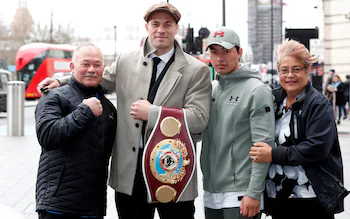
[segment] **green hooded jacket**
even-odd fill
[[[204,190],[212,193],[235,192],[240,192],[245,191],[245,195],[255,199],[260,199],[265,187],[265,180],[269,169],[270,163],[256,163],[251,161],[249,154],[250,149],[254,142],[265,142],[274,147],[275,129],[275,123],[273,97],[271,89],[260,80],[259,73],[250,69],[248,65],[240,67],[237,71],[223,75],[218,75],[219,81],[213,81],[213,87],[211,111],[208,125],[203,135],[202,149],[201,154],[201,167],[203,174]]]

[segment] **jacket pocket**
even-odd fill
[[[61,181],[63,177],[65,170],[66,163],[65,165],[65,162],[62,166],[58,177],[57,184],[53,190],[53,197],[55,197],[61,184]]]

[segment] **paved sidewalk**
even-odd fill
[[[35,211],[35,186],[38,163],[40,152],[41,150],[36,138],[34,127],[25,129],[26,136],[22,137],[5,137],[1,136],[0,151],[0,204],[7,206],[17,211],[22,213],[31,219],[37,218]],[[0,213],[0,219],[1,217],[1,211]]]
[[[0,204],[9,207],[22,214],[28,219],[37,219],[37,215],[35,212],[35,186],[38,163],[41,150],[36,137],[34,124],[27,124],[25,127],[25,136],[21,137],[7,137],[5,128],[0,126]],[[349,190],[350,188],[350,120],[342,120],[341,124],[338,127],[339,135],[345,139],[342,143],[342,150],[344,163],[345,185]],[[114,203],[114,194],[112,189],[108,187],[108,202],[107,215],[106,219],[118,219]],[[201,180],[201,175],[199,175],[199,197],[195,200],[196,212],[195,219],[204,219]],[[350,197],[345,198],[345,212],[338,215],[336,215],[336,219],[350,219]],[[0,219],[3,219],[1,211],[0,213]],[[198,148],[198,155],[200,150],[200,145]],[[12,219],[10,218],[3,218],[6,219]]]
[[[350,119],[349,117],[345,120],[342,119],[340,124],[338,126],[337,124],[338,134],[341,135],[349,135],[350,137]]]

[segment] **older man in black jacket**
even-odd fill
[[[108,167],[110,157],[115,136],[116,122],[116,110],[112,103],[104,96],[105,90],[99,85],[101,81],[104,67],[101,51],[95,45],[89,44],[78,47],[74,52],[73,61],[70,66],[73,74],[69,84],[44,94],[39,101],[35,112],[37,136],[42,149],[39,165],[36,189],[36,209],[39,214],[39,219],[77,218],[102,218],[106,213],[106,202]]]

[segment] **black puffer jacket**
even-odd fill
[[[292,106],[293,115],[295,115],[298,129],[297,133],[294,133],[294,121],[291,116],[290,128],[291,132],[292,145],[288,146],[280,146],[272,149],[272,163],[293,166],[302,165],[320,203],[330,215],[344,211],[344,198],[350,193],[344,188],[343,181],[343,169],[342,158],[338,139],[338,135],[332,107],[329,101],[319,92],[308,83],[301,94],[297,98],[296,102]],[[287,95],[283,87],[273,91],[278,109]],[[278,119],[281,116],[276,113]]]
[[[105,98],[103,89],[100,85],[98,88],[88,88],[78,83],[73,77],[69,84],[53,90],[42,96],[36,108],[35,114],[36,122],[36,128],[38,140],[42,148],[38,172],[36,188],[36,210],[48,210],[70,214],[102,216],[106,214],[106,196],[108,169],[109,160],[115,136],[117,118],[116,109],[110,101]],[[83,99],[96,96],[100,99],[103,109],[103,113],[96,118],[91,110],[86,104],[82,104]]]

